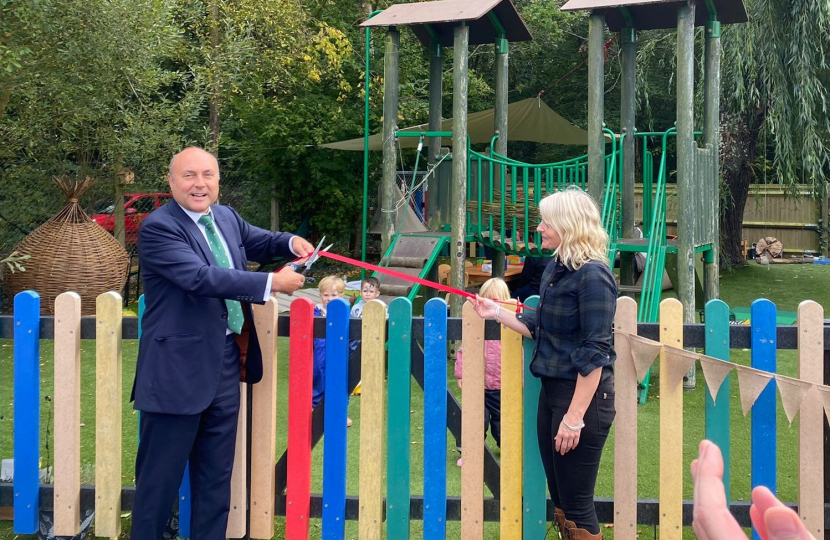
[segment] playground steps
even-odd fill
[[[612,248],[613,249],[620,252],[634,252],[647,253],[649,245],[649,238],[619,238],[614,244]],[[667,239],[666,251],[670,253],[677,253],[677,240]]]
[[[391,244],[380,261],[380,266],[414,277],[425,278],[435,266],[435,262],[444,246],[448,244],[450,239],[450,232],[421,232],[417,233],[403,233],[393,235]],[[414,299],[420,286],[400,278],[380,274],[376,272],[372,275],[380,280],[380,299],[388,305],[395,297],[407,297],[410,301]]]

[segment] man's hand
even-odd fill
[[[298,236],[294,236],[291,240],[292,251],[300,258],[308,257],[314,250],[314,246],[309,243],[308,241],[303,238]]]
[[[745,540],[746,536],[738,523],[729,511],[722,480],[724,466],[721,451],[712,441],[702,440],[699,449],[699,457],[691,465],[694,482],[694,515],[693,528],[699,540]],[[782,504],[766,487],[760,486],[753,489],[750,515],[752,523],[762,540],[815,540],[796,513]]]
[[[282,269],[274,273],[271,282],[271,292],[280,292],[291,295],[304,284],[305,277],[300,273],[296,272],[289,268],[283,267]]]

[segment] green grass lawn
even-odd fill
[[[721,296],[731,306],[749,306],[755,298],[765,297],[775,302],[781,310],[794,311],[802,300],[813,299],[825,306],[830,306],[830,267],[814,265],[783,265],[764,267],[751,265],[722,275]],[[654,370],[648,403],[639,408],[638,473],[640,498],[658,498],[659,428],[659,370]],[[732,468],[731,495],[734,500],[748,500],[750,492],[749,453],[750,417],[742,417],[736,377],[732,376]],[[93,483],[95,452],[94,340],[82,342],[82,370],[84,383],[82,389],[82,483]],[[123,450],[122,473],[125,485],[133,483],[137,416],[128,402],[135,366],[137,341],[125,341],[123,348]],[[697,389],[684,393],[684,498],[692,498],[692,485],[688,465],[697,454],[697,445],[704,433],[704,400],[703,379],[699,376]],[[779,406],[778,453],[779,457],[778,490],[782,499],[792,501],[797,499],[797,417],[791,427]],[[12,372],[12,344],[10,340],[0,340],[0,458],[12,458],[13,399]],[[44,466],[54,458],[51,443],[51,402],[44,398],[53,391],[53,342],[44,339],[41,343],[42,394],[41,399],[41,441]],[[412,493],[423,493],[423,393],[413,380],[412,405]],[[279,339],[277,456],[285,451],[288,386],[288,340]],[[347,488],[350,495],[358,492],[358,470],[360,397],[352,397],[349,414],[355,425],[349,430]],[[597,488],[597,497],[613,497],[613,431],[604,453]],[[452,436],[448,435],[448,494],[460,495],[460,470],[455,464],[458,457]],[[312,492],[322,491],[322,460],[323,440],[314,451],[312,470]],[[781,351],[778,356],[779,372],[792,377],[797,373],[796,356],[793,351]],[[11,522],[0,522],[0,540],[31,537],[13,535]],[[732,361],[749,364],[749,351],[732,349]],[[459,522],[448,522],[448,538],[460,538]],[[498,538],[498,523],[487,523],[485,527],[487,538]],[[451,390],[460,398],[460,392],[452,375],[452,364],[447,364]],[[347,522],[347,538],[357,538],[357,522]],[[311,538],[320,536],[320,520],[311,520]],[[284,538],[284,519],[277,518],[276,538]],[[421,537],[421,521],[412,522],[412,537]],[[652,527],[641,526],[642,534],[652,534]],[[605,536],[612,538],[613,529],[604,529]],[[124,531],[129,531],[129,519],[124,519]],[[694,538],[690,528],[686,530],[684,537]],[[488,443],[499,454],[491,438]]]

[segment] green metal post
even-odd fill
[[[495,43],[495,101],[494,130],[498,137],[495,144],[495,151],[502,155],[507,157],[508,129],[508,54],[509,46],[502,30]],[[494,251],[492,259],[492,276],[503,277],[505,272],[505,251]],[[500,168],[496,168],[495,174],[500,174]],[[517,231],[513,231],[513,236],[515,241]],[[500,180],[494,177],[494,181]],[[506,197],[507,193],[501,196]]]
[[[720,94],[721,78],[720,73],[721,51],[720,34],[721,36],[720,22],[716,20],[709,20],[705,27],[705,68],[704,75],[705,79],[704,108],[704,144],[710,147],[713,153],[713,169],[712,174],[719,179],[719,148]],[[704,277],[704,290],[706,302],[719,298],[719,193],[711,193],[715,207],[714,218],[712,225],[714,242],[712,246],[711,262],[705,264]],[[710,12],[710,17],[715,14]]]
[[[622,181],[622,238],[634,238],[635,182],[635,114],[636,71],[636,56],[637,52],[636,35],[636,29],[632,27],[626,27],[621,30],[622,56],[621,92],[621,130],[625,135],[622,142],[623,170]],[[624,285],[634,285],[634,260],[633,253],[622,252],[620,262],[620,282]]]
[[[365,58],[364,89],[364,130],[363,193],[362,224],[361,251],[361,261],[366,262],[366,249],[368,222],[368,187],[369,165],[369,119],[370,97],[371,42],[371,28],[366,26],[365,33],[364,53]],[[367,20],[382,12],[382,10],[376,10],[370,14]],[[365,269],[361,269],[361,281],[365,276]]]
[[[464,289],[465,269],[466,207],[467,153],[468,74],[469,46],[469,28],[465,23],[454,28],[453,63],[453,146],[451,200],[451,244],[450,249],[451,259],[450,286],[460,289]],[[451,294],[450,311],[452,317],[461,317],[462,297]]]
[[[430,71],[429,94],[429,131],[440,131],[442,120],[442,91],[443,61],[442,48],[436,40],[430,45]],[[427,192],[427,215],[428,225],[431,230],[436,231],[440,229],[441,219],[438,199],[440,191],[437,173],[433,174],[428,181]],[[430,137],[428,144],[428,163],[431,169],[440,157],[441,137]]]
[[[684,323],[695,323],[695,310],[694,209],[693,199],[694,157],[695,148],[694,135],[693,99],[694,89],[694,32],[695,4],[690,1],[678,8],[677,37],[677,188],[678,227],[677,282],[673,285],[683,306]],[[693,367],[684,383],[684,388],[695,387]]]
[[[397,152],[394,134],[397,129],[399,60],[400,32],[394,27],[389,27],[385,42],[384,71],[383,128],[383,173],[380,206],[382,210],[381,215],[381,230],[382,252],[386,252],[391,243],[395,230],[396,205],[395,188],[397,165]]]
[[[603,202],[605,165],[603,124],[604,120],[604,39],[605,19],[604,14],[592,12],[589,22],[588,55],[588,175],[587,189],[589,193],[600,206]]]

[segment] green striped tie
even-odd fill
[[[200,216],[199,222],[205,226],[208,243],[218,265],[223,268],[233,268],[228,254],[221,241],[212,218],[210,214]],[[240,301],[225,299],[228,312],[228,327],[235,333],[240,334],[241,332],[244,320]]]

